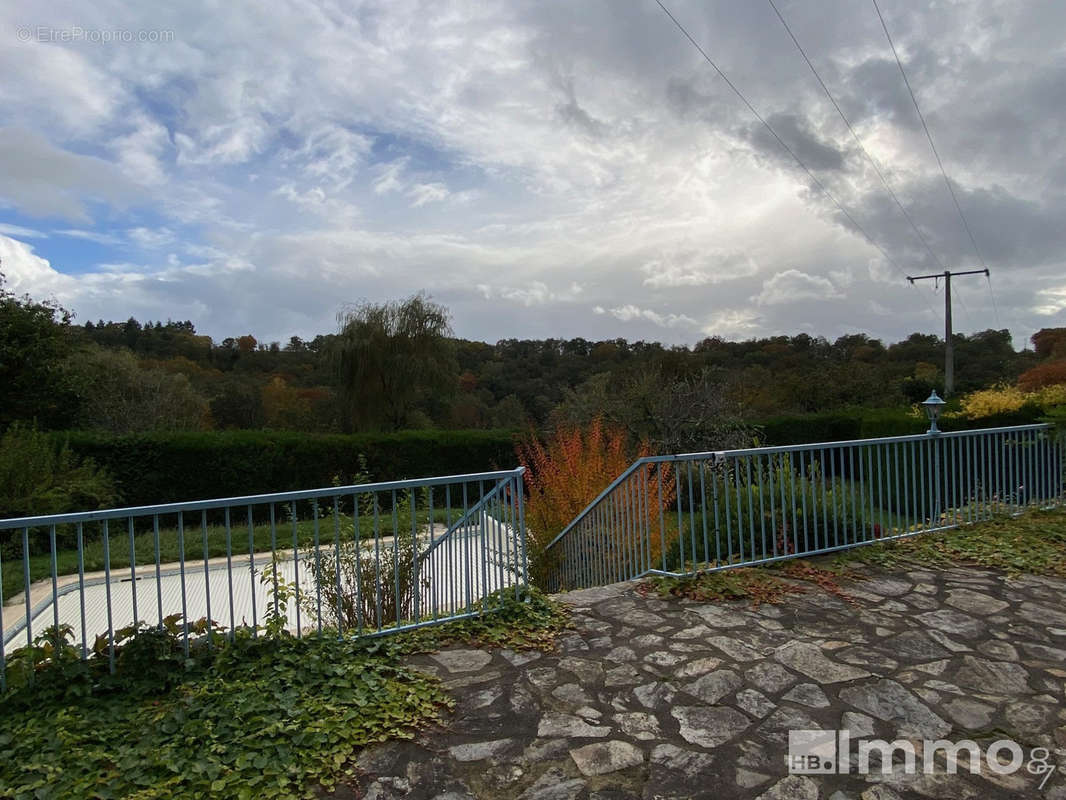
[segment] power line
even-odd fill
[[[986,275],[986,279],[992,302],[996,321],[997,328],[998,330],[1001,324],[999,315],[998,306],[989,275]]]
[[[946,268],[901,202],[877,163],[864,146],[859,136],[828,88],[777,6],[773,0],[768,0],[769,3],[825,94],[848,129],[857,145],[871,165],[894,202],[908,222],[919,240],[929,252],[933,259],[942,270]]]
[[[875,9],[903,79],[931,148],[940,171],[967,234],[983,268],[987,269],[987,265],[973,235],[969,225],[962,210],[954,189],[945,169],[915,95],[905,71],[880,9],[876,0],[871,0]]]
[[[882,255],[902,276],[907,277],[898,264],[866,231],[788,145],[784,141],[775,130],[725,74],[663,3],[662,0],[656,0],[656,3],[732,91],[744,104],[752,114],[767,130],[778,143],[799,165],[811,180],[834,204],[848,220]],[[930,311],[934,311],[930,305]]]

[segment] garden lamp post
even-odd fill
[[[937,425],[937,420],[945,403],[945,401],[938,396],[934,389],[930,395],[922,404],[930,420],[930,427],[927,432],[929,434],[938,434],[941,432]]]

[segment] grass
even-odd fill
[[[304,798],[333,788],[355,776],[353,759],[362,747],[389,739],[404,739],[437,720],[452,702],[436,678],[404,666],[404,656],[453,643],[548,649],[569,623],[564,608],[535,592],[518,601],[509,593],[494,614],[383,638],[357,640],[328,637],[297,640],[289,636],[253,639],[244,631],[232,642],[210,651],[201,640],[186,661],[178,638],[153,630],[140,632],[119,649],[116,674],[108,675],[106,658],[60,657],[38,665],[34,685],[23,683],[0,698],[5,712],[0,720],[0,798]]]
[[[803,584],[814,584],[850,601],[840,583],[851,577],[857,565],[873,565],[888,568],[942,568],[972,566],[1005,571],[1009,574],[1032,573],[1066,577],[1066,509],[1030,511],[1018,516],[1004,515],[969,526],[865,545],[830,556],[779,562],[767,565],[698,573],[681,578],[656,576],[641,584],[643,591],[701,601],[726,600],[748,600],[754,605],[782,602],[791,594],[803,591]]]
[[[187,561],[227,556],[227,544],[233,556],[249,553],[248,523],[237,518],[231,526],[229,537],[225,525],[208,525],[206,553],[204,545],[204,533],[199,523],[192,521],[184,527],[184,554]],[[273,527],[268,523],[254,524],[252,534],[253,552],[270,552],[274,541],[278,550],[292,552],[294,535],[292,523],[279,517]],[[119,522],[110,529],[108,540],[111,570],[130,569],[130,537]],[[103,533],[86,525],[83,548],[84,570],[88,572],[105,570]],[[21,549],[18,544],[18,557],[4,557],[1,592],[3,601],[24,590]],[[160,563],[179,562],[182,553],[177,528],[159,530]],[[135,532],[133,548],[136,565],[155,564],[155,536],[153,531]],[[34,553],[31,544],[30,569],[31,583],[51,576],[51,554],[47,552]],[[74,547],[58,549],[56,555],[57,575],[65,575],[78,573],[78,550]],[[310,519],[297,522],[295,537],[299,549],[313,546],[315,539],[315,525]],[[334,540],[334,523],[331,516],[319,520],[318,538],[323,547],[332,547]],[[442,526],[461,517],[462,509],[434,509],[434,524]],[[373,515],[360,515],[359,524],[362,539],[372,537],[374,529]],[[341,542],[352,538],[352,515],[341,515]],[[393,534],[391,513],[378,518],[382,537]],[[418,514],[418,525],[428,524],[428,513],[420,510]],[[400,517],[399,526],[410,526],[409,511],[405,519]],[[444,531],[442,527],[437,529],[437,535]]]
[[[860,563],[890,567],[919,565],[936,568],[966,565],[1005,571],[1009,574],[1031,573],[1066,577],[1066,508],[1028,512],[1016,517],[1005,515],[967,527],[881,543],[844,552],[835,557],[834,562],[840,565]]]

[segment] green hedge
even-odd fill
[[[781,416],[760,421],[755,424],[761,430],[760,443],[771,446],[895,436],[924,433],[929,427],[928,419],[911,416],[908,411],[900,409],[856,409],[812,414]],[[941,429],[949,431],[1029,424],[1041,421],[1042,414],[1037,407],[1025,407],[1016,412],[975,420],[956,418],[943,419],[940,423]]]
[[[139,505],[314,488],[331,485],[335,477],[346,484],[359,469],[359,456],[364,455],[372,480],[382,481],[513,468],[516,464],[513,431],[466,431],[409,431],[394,433],[345,435],[260,431],[234,431],[142,434],[117,437],[95,432],[65,432],[51,435],[68,440],[74,453],[90,457],[117,481],[124,505]]]

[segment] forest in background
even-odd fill
[[[46,429],[97,430],[119,434],[163,430],[267,429],[313,432],[358,432],[412,429],[542,429],[559,422],[582,423],[600,415],[623,426],[636,436],[668,441],[678,436],[654,429],[656,419],[674,416],[702,426],[710,417],[747,420],[848,408],[903,408],[922,401],[934,387],[942,391],[944,342],[933,334],[917,333],[889,345],[859,332],[830,341],[805,334],[730,341],[715,336],[686,347],[644,341],[571,339],[474,341],[452,338],[446,309],[419,295],[398,303],[358,306],[342,315],[336,332],[278,342],[261,342],[248,333],[215,341],[197,332],[193,321],[89,321],[79,324],[57,304],[7,294],[0,284],[0,429],[19,419]],[[990,330],[954,337],[958,394],[1027,379],[1038,385],[1066,380],[1066,328],[1041,330],[1033,336],[1034,350],[1015,351],[1008,330]]]

